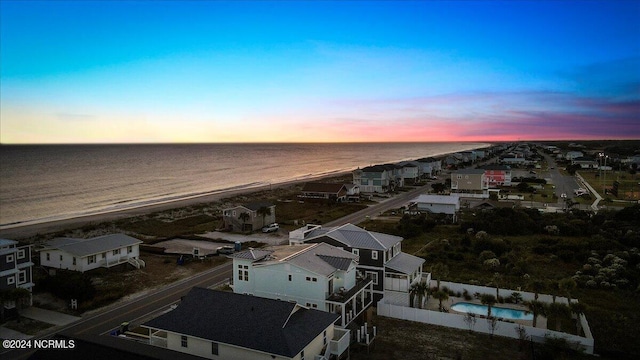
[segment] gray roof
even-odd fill
[[[385,264],[385,267],[398,272],[405,274],[410,274],[416,271],[425,261],[424,259],[408,254],[401,252]]]
[[[412,201],[416,203],[425,203],[440,204],[455,205],[459,203],[460,201],[458,196],[444,195],[440,195],[422,194],[412,200]]]
[[[339,227],[324,229],[320,228],[312,231],[307,234],[306,240],[323,236],[327,236],[352,248],[379,250],[387,250],[403,240],[403,238],[396,236],[380,233],[368,231],[351,224],[346,224]]]
[[[128,246],[130,246],[142,243],[142,241],[124,234],[111,234],[88,239],[66,238],[56,238],[46,242],[43,250],[52,249],[57,249],[71,254],[80,257],[96,254]]]
[[[228,292],[224,292],[195,287],[187,294],[176,309],[147,322],[143,326],[172,332],[277,355],[288,357],[294,357],[336,320],[340,315],[317,310],[304,308],[294,303]]]
[[[346,270],[351,262],[356,261],[358,257],[350,252],[343,250],[325,243],[319,243],[305,249],[280,260],[284,261],[317,274],[326,276],[331,274],[338,270]]]
[[[230,257],[242,259],[255,260],[260,260],[272,254],[274,252],[271,250],[257,250],[251,249],[249,250],[243,251],[230,255]]]
[[[0,247],[3,247],[13,245],[17,245],[18,243],[18,242],[14,240],[4,239],[0,239]]]

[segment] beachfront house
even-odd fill
[[[57,269],[62,269],[83,272],[99,268],[110,268],[118,265],[127,263],[139,269],[144,266],[144,262],[139,257],[140,255],[139,246],[143,241],[124,234],[111,234],[88,239],[68,238],[56,238],[45,242],[39,252],[41,265],[50,268],[52,273]]]
[[[336,328],[333,323],[338,319],[338,315],[305,307],[293,302],[281,301],[254,296],[219,291],[196,287],[191,289],[175,309],[141,325],[148,330],[150,344],[205,358],[233,360],[252,359],[264,360],[281,359],[318,359],[322,356],[326,359],[332,358],[339,359],[347,356],[350,340],[350,331]]]
[[[485,174],[485,170],[481,169],[461,169],[451,173],[451,188],[452,192],[466,192],[464,193],[482,192],[488,189],[489,185]]]
[[[32,278],[32,268],[34,264],[31,260],[31,245],[25,244],[21,244],[17,241],[6,239],[0,239],[0,291],[5,292],[9,292],[14,289],[19,288],[25,289],[31,292],[34,285]],[[9,310],[16,308],[16,304],[14,300],[6,299],[2,299],[0,305]],[[20,301],[31,305],[31,296]]]
[[[265,226],[275,223],[276,215],[275,211],[276,207],[274,204],[267,202],[254,202],[243,205],[240,205],[224,209],[223,214],[224,228],[230,231],[243,232],[249,232],[259,230]]]
[[[419,181],[420,177],[420,167],[418,161],[406,161],[396,164],[401,167],[400,172],[402,178],[405,183],[413,184]]]
[[[325,228],[319,225],[308,225],[293,231],[289,233],[289,241],[291,245],[314,243],[324,243],[341,248],[359,257],[359,261],[356,267],[360,278],[370,277],[373,282],[373,291],[374,303],[387,296],[402,297],[408,301],[408,293],[412,284],[419,282],[423,279],[422,267],[425,261],[424,259],[401,252],[402,237],[369,231],[351,224],[346,224],[341,226]],[[431,274],[426,274],[427,280]]]
[[[412,200],[412,204],[411,210],[413,211],[426,212],[436,214],[445,214],[449,216],[454,223],[457,219],[457,214],[460,209],[460,199],[456,194],[448,195],[439,195],[423,194]]]
[[[325,243],[316,243],[293,246],[283,246],[275,247],[271,250],[248,250],[232,255],[234,272],[233,279],[233,290],[237,293],[295,302],[306,307],[339,314],[341,319],[335,324],[344,328],[366,310],[372,303],[372,278],[357,277],[358,256],[352,253]]]
[[[385,193],[393,189],[393,174],[386,168],[381,165],[376,165],[374,166],[370,166],[360,169],[359,168],[353,171],[353,184],[357,185],[363,193]]]
[[[311,182],[304,185],[302,189],[302,194],[298,196],[308,201],[339,202],[345,202],[347,199],[347,189],[344,184],[338,183],[325,183]]]

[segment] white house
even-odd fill
[[[572,160],[576,158],[582,157],[584,156],[583,152],[579,151],[568,151],[565,155],[565,159],[568,160]]]
[[[373,303],[371,278],[358,278],[356,269],[358,256],[346,251],[324,243],[306,245],[273,247],[272,250],[248,250],[232,255],[234,272],[233,279],[233,292],[295,302],[307,307],[339,314],[341,319],[337,324],[343,328],[365,311]]]
[[[43,248],[39,250],[40,256],[40,262],[42,266],[58,269],[63,269],[83,272],[102,267],[107,268],[125,263],[129,263],[137,268],[144,267],[144,263],[139,257],[140,253],[139,249],[139,245],[142,241],[124,234],[111,234],[88,239],[66,238],[56,238],[46,242]]]
[[[415,205],[415,210],[428,212],[436,214],[444,214],[451,215],[455,223],[456,219],[456,215],[460,208],[460,201],[458,196],[454,195],[433,195],[423,194],[412,200]]]
[[[209,359],[242,360],[247,359],[268,360],[277,359],[308,360],[323,356],[327,359],[340,357],[348,354],[350,331],[333,327],[338,315],[305,307],[295,303],[196,287],[191,289],[175,309],[143,324],[142,328],[148,328],[150,344]]]

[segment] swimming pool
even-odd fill
[[[491,315],[497,317],[506,319],[517,320],[533,320],[533,314],[524,311],[498,307],[492,307],[491,311]],[[489,308],[485,305],[476,304],[460,302],[462,303],[457,303],[451,306],[451,310],[467,313],[471,313],[479,315],[487,315],[488,309]]]

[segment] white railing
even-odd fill
[[[339,357],[349,348],[350,342],[350,330],[335,328],[334,333],[333,339],[329,341],[330,353]]]

